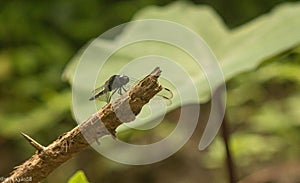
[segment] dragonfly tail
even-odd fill
[[[96,99],[104,93],[105,92],[100,91],[102,92],[100,92],[97,94],[89,98],[90,102],[91,101]]]
[[[88,99],[91,101],[92,101],[96,99],[96,98],[97,97],[93,96]]]

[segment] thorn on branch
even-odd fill
[[[44,150],[46,148],[40,144],[32,138],[26,134],[22,132],[20,132],[23,137],[36,149],[39,151],[37,152],[40,152]]]

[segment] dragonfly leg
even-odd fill
[[[109,103],[111,99],[111,95],[110,95],[107,100],[107,103]]]
[[[112,97],[116,92],[118,89],[115,89],[112,93],[108,98],[107,104],[108,103],[110,102]]]
[[[118,89],[118,94],[121,95],[122,95],[122,88],[118,88],[117,91]]]
[[[120,91],[120,93],[118,94],[122,95],[122,90],[124,90],[124,92],[128,92],[127,91],[123,86],[119,89]]]

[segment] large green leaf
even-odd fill
[[[218,59],[222,67],[226,81],[239,73],[252,69],[268,58],[275,56],[286,50],[290,49],[300,44],[300,3],[292,3],[280,5],[270,13],[262,16],[244,25],[233,30],[228,29],[214,10],[207,6],[198,6],[184,2],[177,2],[165,7],[156,7],[154,6],[146,8],[137,13],[133,20],[150,19],[157,19],[168,20],[182,24],[195,32],[202,37],[212,50]],[[202,102],[208,101],[210,95],[210,91],[204,76],[200,77],[199,69],[196,65],[191,63],[192,58],[184,52],[173,47],[162,43],[156,43],[146,42],[130,45],[116,52],[109,58],[110,62],[107,62],[100,74],[98,82],[102,83],[111,75],[117,72],[127,63],[133,59],[150,54],[154,54],[170,58],[188,71],[197,87]],[[116,41],[98,39],[94,42],[98,49],[110,51],[111,47],[118,41],[126,39],[131,35],[141,34],[142,31],[147,31],[147,29],[126,27],[124,31],[117,37]],[[76,64],[80,56],[79,54],[75,59],[73,59],[65,70],[64,77],[72,83]],[[174,75],[176,77],[180,80],[180,75]],[[95,67],[95,65],[90,65],[90,67]]]
[[[214,69],[210,70],[203,66],[210,66],[215,61],[211,55],[210,51],[203,47],[199,47],[199,40],[185,37],[176,29],[169,29],[159,28],[149,25],[136,23],[123,27],[122,32],[116,36],[113,40],[101,37],[94,40],[81,56],[77,55],[65,72],[64,77],[69,80],[71,84],[74,79],[78,83],[72,84],[83,93],[73,103],[75,116],[78,121],[82,121],[94,112],[90,105],[86,101],[89,96],[85,96],[88,90],[92,90],[91,82],[95,84],[95,80],[91,81],[90,73],[96,73],[99,68],[99,60],[107,59],[101,70],[96,81],[97,85],[104,83],[111,75],[127,69],[128,65],[135,64],[133,69],[128,73],[133,74],[140,70],[146,75],[145,67],[150,73],[154,63],[161,67],[164,73],[168,72],[168,77],[177,82],[175,87],[165,82],[161,83],[171,89],[175,92],[172,106],[167,108],[167,112],[182,105],[193,103],[204,103],[210,99],[212,90],[218,85],[222,84],[223,78]],[[297,47],[300,43],[300,3],[292,3],[280,5],[270,13],[257,18],[246,24],[232,30],[228,29],[214,10],[207,6],[198,6],[184,2],[177,2],[165,7],[149,7],[144,9],[137,13],[133,20],[165,20],[177,23],[184,26],[203,38],[217,58],[223,73],[226,81],[241,73],[256,68],[259,64],[288,50]],[[149,55],[157,55],[164,58],[167,58],[188,73],[195,87],[199,97],[194,97],[193,92],[187,83],[189,79],[183,79],[182,74],[175,70],[172,66],[165,63],[157,62],[158,58],[141,62],[131,62],[134,60],[142,58]],[[166,42],[159,42],[151,41],[157,39],[145,39],[144,41],[134,42],[123,47],[119,44],[126,43],[133,37],[144,38],[160,31],[161,34],[171,37],[183,45],[187,45],[193,48],[191,50],[187,50],[175,44],[166,44]],[[220,125],[209,121],[206,129],[200,143],[200,150],[211,142],[213,135],[206,136],[209,134],[215,134]],[[138,122],[132,126],[146,125],[155,118],[162,115],[165,111],[162,110],[152,111],[151,117],[144,120],[144,123]],[[200,53],[201,69],[195,60],[194,56],[190,51],[195,50]],[[73,68],[86,69],[86,72],[76,73]],[[222,110],[215,115],[211,115],[212,119],[220,115]],[[214,86],[211,85],[210,78],[214,81]],[[77,64],[80,59],[85,62]],[[181,97],[181,93],[187,94]],[[76,106],[81,108],[76,110]],[[141,117],[145,111],[143,109]]]
[[[217,52],[217,54],[223,67],[223,71],[227,78],[232,77],[238,73],[255,68],[258,65],[263,61],[269,58],[277,55],[284,51],[296,47],[300,42],[300,21],[298,17],[300,16],[300,3],[288,3],[277,7],[270,13],[255,19],[251,22],[231,31],[231,36],[222,43],[221,52]]]

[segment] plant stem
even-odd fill
[[[222,137],[225,145],[226,155],[226,159],[228,172],[229,178],[230,183],[235,183],[237,179],[236,178],[234,162],[232,157],[229,145],[229,141],[230,135],[228,130],[228,126],[226,118],[226,115],[225,117],[222,124],[221,129],[222,127]]]

